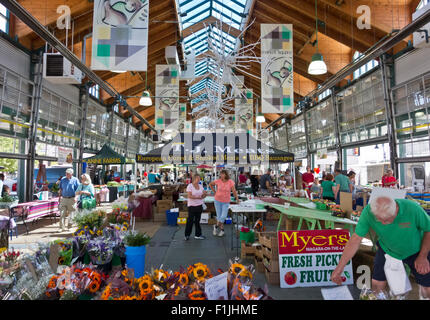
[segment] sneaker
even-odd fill
[[[223,229],[221,229],[218,234],[219,237],[223,237],[225,233]]]
[[[218,232],[218,228],[217,225],[214,225],[213,231],[213,235],[216,236]]]
[[[189,240],[189,236],[185,236],[184,240],[187,241]]]
[[[195,236],[194,238],[198,240],[204,240],[207,239],[203,236]]]

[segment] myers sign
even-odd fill
[[[349,239],[349,230],[307,230],[305,231],[279,231],[278,235],[280,278],[280,282],[281,288],[320,286],[324,286],[335,285],[330,280],[331,274],[337,265],[342,254],[344,248]],[[343,278],[344,284],[353,284],[351,261],[344,270]]]

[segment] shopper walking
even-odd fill
[[[91,205],[91,201],[95,199],[95,190],[90,177],[88,174],[83,174],[81,177],[81,183],[78,187],[76,191],[76,195],[79,196],[77,205],[78,209],[91,209],[95,207],[95,203]],[[89,207],[88,205],[84,205],[84,201],[89,203]]]
[[[201,178],[197,173],[193,177],[192,182],[187,187],[187,195],[188,216],[185,229],[185,240],[189,240],[192,230],[194,223],[195,227],[195,239],[203,240],[206,238],[202,234],[200,223],[201,215],[203,211],[204,198],[206,197],[207,193],[203,187],[200,183]]]
[[[335,198],[334,193],[336,189],[336,184],[333,182],[334,178],[332,174],[328,174],[325,176],[325,180],[321,183],[321,195],[322,199],[333,201],[335,201]]]
[[[342,174],[341,170],[337,168],[336,170],[335,168],[335,178],[334,180],[336,184],[335,195],[335,200],[337,204],[340,204],[340,192],[343,192],[352,193],[352,187],[351,183],[349,179],[346,175]]]
[[[59,198],[59,210],[61,215],[59,225],[62,232],[71,227],[69,216],[75,211],[75,202],[76,192],[79,186],[79,182],[77,178],[73,176],[74,171],[71,167],[66,170],[66,176],[62,178],[60,183]]]
[[[230,177],[227,170],[222,170],[220,174],[220,178],[210,183],[209,186],[215,195],[215,203],[214,201],[217,217],[217,223],[214,227],[213,231],[213,235],[216,236],[217,235],[221,237],[224,236],[224,223],[228,213],[231,197],[231,191],[236,199],[237,203],[239,203],[239,200],[234,181],[230,179]]]
[[[337,284],[342,286],[342,276],[344,268],[357,252],[363,239],[371,229],[375,232],[379,239],[377,243],[378,248],[374,260],[371,289],[378,293],[386,288],[387,282],[384,267],[386,259],[385,254],[402,261],[408,265],[419,286],[420,299],[430,300],[430,217],[418,204],[406,199],[395,199],[382,196],[374,199],[362,212],[354,233],[346,245],[338,264],[331,276],[331,280]]]

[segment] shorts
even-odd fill
[[[230,203],[221,202],[216,200],[214,202],[215,210],[216,208],[217,221],[223,223],[224,223],[227,217],[230,204]]]
[[[75,211],[75,198],[66,198],[62,197],[59,206],[59,210],[62,216],[64,215],[67,216],[71,213]]]
[[[374,263],[372,279],[379,281],[386,281],[385,270],[384,272],[385,258],[385,254],[378,241],[377,243],[378,249],[375,256]],[[430,273],[423,275],[418,273],[415,268],[414,263],[419,253],[417,253],[407,258],[402,260],[404,264],[408,265],[418,284],[424,287],[430,287]],[[430,252],[427,259],[430,261]]]

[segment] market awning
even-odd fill
[[[204,163],[254,165],[258,165],[265,162],[274,163],[286,163],[294,161],[294,154],[273,148],[265,144],[246,133],[181,133],[164,146],[153,150],[145,154],[136,154],[136,163],[157,164],[157,163],[190,164],[200,164]]]
[[[101,165],[118,164],[122,164],[126,163],[126,159],[122,156],[116,152],[109,146],[106,143],[99,152],[94,156],[89,158],[83,159],[83,162],[85,162],[88,164],[97,164]]]

